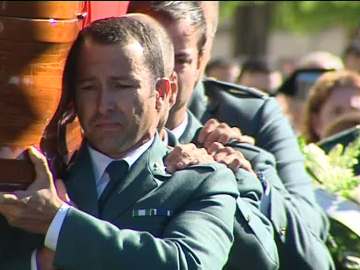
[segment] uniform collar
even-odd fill
[[[87,148],[88,148],[93,166],[95,180],[97,181],[101,178],[104,173],[105,170],[110,163],[117,159],[112,159],[112,158],[98,151],[93,148],[88,144],[87,143]],[[129,166],[130,169],[132,165],[133,165],[146,150],[150,147],[154,140],[154,137],[148,141],[143,144],[142,145],[126,154],[121,160],[125,160]]]

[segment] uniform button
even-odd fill
[[[285,227],[281,227],[283,228],[280,228],[279,233],[281,236],[285,236],[286,232],[286,228]]]

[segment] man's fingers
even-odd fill
[[[222,143],[219,139],[222,135],[229,134],[231,130],[229,126],[225,123],[221,123],[217,122],[217,126],[208,135],[203,143],[206,148],[210,146],[213,142],[218,142]]]
[[[227,133],[223,134],[222,134],[218,137],[217,142],[218,142],[224,145],[229,143],[231,139],[231,135]]]
[[[198,164],[199,162],[199,161],[195,159],[184,158],[181,160],[176,162],[176,161],[173,162],[166,165],[166,170],[171,173],[175,172],[175,171],[183,169],[192,165]]]
[[[206,149],[202,148],[197,148],[194,144],[190,144],[180,145],[176,146],[172,152],[166,157],[165,162],[166,168],[168,172],[173,172],[177,170],[183,169],[193,165],[209,163],[214,162],[213,158],[208,154]]]
[[[236,172],[241,166],[241,161],[237,158],[232,156],[228,156],[226,157],[225,157],[223,162],[222,163],[226,164],[228,168],[229,168],[234,172]]]
[[[24,201],[18,198],[15,194],[7,193],[0,193],[0,212],[6,219],[10,224],[12,224],[16,218],[20,210],[21,212],[25,207],[28,201]]]
[[[225,147],[220,144],[216,143],[214,143],[211,147],[213,151],[213,156],[215,160],[216,161],[224,164],[234,172],[235,172],[240,168],[242,168],[246,170],[251,173],[255,174],[252,169],[251,163],[247,160],[246,159],[241,152],[235,151],[233,148],[229,147]]]
[[[208,135],[205,139],[204,143],[203,141],[203,146],[206,148],[208,148],[212,143],[217,142],[218,142],[218,139],[221,134],[221,130],[217,129],[214,130],[210,133]]]
[[[199,134],[198,139],[197,139],[200,144],[204,144],[206,142],[207,138],[207,136],[215,130],[219,124],[219,122],[215,119],[210,119],[205,123],[204,127],[201,130]]]
[[[213,156],[221,149],[225,147],[220,143],[219,142],[215,142],[213,143],[207,148],[206,149],[209,154]]]
[[[242,135],[240,141],[240,142],[247,143],[253,145],[255,145],[255,139],[253,137],[245,135]]]
[[[256,175],[253,170],[251,164],[248,160],[244,159],[240,159],[238,160],[239,164],[238,168],[236,170],[240,168],[241,168],[255,175],[256,177]]]
[[[61,179],[57,179],[55,182],[55,185],[57,193],[61,200],[65,202],[70,202],[70,199],[67,192],[66,187],[64,183]]]
[[[236,140],[240,139],[243,135],[241,131],[238,127],[232,127],[231,130],[232,135],[234,140]]]
[[[179,145],[175,147],[174,148],[168,155],[165,159],[166,170],[171,173],[184,168],[189,164],[190,153],[196,148],[194,144],[187,144],[185,145]]]
[[[212,129],[209,128],[205,129],[208,135],[204,135],[205,132],[201,135],[206,137],[204,137],[202,137],[203,141],[202,140],[203,145],[207,148],[211,143],[215,142],[219,142],[223,144],[227,144],[231,141],[234,140],[240,142],[241,142],[241,140],[242,134],[240,129],[236,127],[231,127],[225,123],[221,123],[217,122],[216,125],[212,123]]]
[[[237,152],[231,147],[225,146],[221,148],[217,151],[217,152],[215,156],[220,155],[225,155],[227,156],[232,154],[236,152],[237,153],[238,153],[239,156],[243,157],[243,155],[239,152]]]
[[[2,205],[16,203],[20,200],[19,199],[16,194],[10,193],[0,193],[0,205]]]
[[[241,167],[242,163],[240,159],[235,155],[234,154],[230,154],[230,155],[223,152],[223,153],[220,154],[215,157],[217,158],[215,158],[217,162],[222,163],[224,164],[234,172],[235,172]]]
[[[40,178],[42,179],[48,176],[45,174],[50,174],[50,172],[49,168],[47,164],[46,158],[34,147],[30,147],[28,151],[29,155],[30,158],[35,168],[36,176],[36,178]]]
[[[223,162],[225,157],[229,154],[224,152],[224,151],[221,150],[217,152],[213,157],[216,162]]]

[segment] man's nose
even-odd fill
[[[114,109],[115,103],[114,98],[109,91],[105,91],[107,90],[103,91],[102,91],[100,95],[98,105],[98,109],[99,113],[104,114],[106,114]]]

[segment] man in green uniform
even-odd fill
[[[8,221],[2,223],[1,234],[11,232],[9,239],[3,238],[1,242],[0,269],[31,269],[31,250],[46,247],[54,252],[53,266],[57,269],[117,269],[221,269],[226,262],[233,238],[234,215],[238,193],[233,175],[225,166],[215,163],[195,166],[170,174],[165,171],[163,160],[169,150],[158,138],[156,129],[165,96],[170,92],[168,79],[164,77],[164,70],[160,42],[149,26],[130,17],[99,20],[81,32],[72,51],[69,64],[74,68],[69,79],[74,83],[74,98],[76,109],[86,139],[70,166],[65,182],[69,196],[77,208],[64,203],[56,193],[52,178],[43,156],[34,149],[30,149],[30,157],[35,166],[37,174],[35,182],[25,191],[19,191],[12,194],[0,194],[0,212]],[[250,186],[254,180],[244,171],[241,179]],[[32,241],[31,237],[40,239]],[[25,231],[33,233],[29,236]]]
[[[275,155],[276,160],[269,164],[277,165],[277,169],[280,176],[268,177],[264,187],[267,194],[263,204],[263,212],[271,221],[276,232],[276,237],[280,258],[280,267],[302,269],[331,269],[333,265],[328,252],[324,244],[328,230],[326,218],[316,203],[309,178],[304,169],[302,158],[297,145],[296,140],[288,123],[284,128],[287,132],[280,132],[278,124],[287,123],[274,100],[266,97],[255,90],[247,90],[241,99],[236,95],[221,90],[213,92],[217,95],[208,106],[213,109],[214,103],[222,101],[222,96],[226,97],[229,103],[222,103],[221,112],[225,112],[228,116],[235,115],[234,120],[244,124],[248,129],[252,129],[255,133],[260,131],[269,132],[273,137],[267,139],[263,138],[263,147]],[[197,129],[193,124],[195,120],[186,110],[195,83],[201,71],[201,61],[203,57],[206,32],[204,25],[204,18],[200,16],[189,16],[191,10],[195,10],[199,3],[186,4],[182,1],[166,2],[155,1],[145,2],[130,2],[129,12],[144,12],[159,20],[168,31],[174,43],[175,49],[175,67],[179,80],[179,92],[177,101],[170,114],[166,126],[179,138],[180,142],[185,143],[196,140]],[[281,147],[282,139],[285,139],[285,146],[295,146],[295,153],[289,148],[285,159],[285,153]],[[282,155],[282,161],[277,158],[275,149]],[[244,112],[244,117],[241,118],[239,112]],[[246,105],[242,107],[238,106],[239,102]],[[261,136],[255,138],[257,143]],[[263,119],[263,115],[271,117]],[[215,105],[214,110],[220,108]],[[305,239],[312,239],[309,241],[302,241]],[[289,164],[286,158],[291,159]],[[218,81],[213,83],[218,86]],[[284,181],[284,175],[288,176]],[[206,79],[205,83],[211,81]],[[248,134],[254,136],[253,132]],[[267,143],[270,149],[266,148]],[[236,93],[240,92],[235,89]]]

